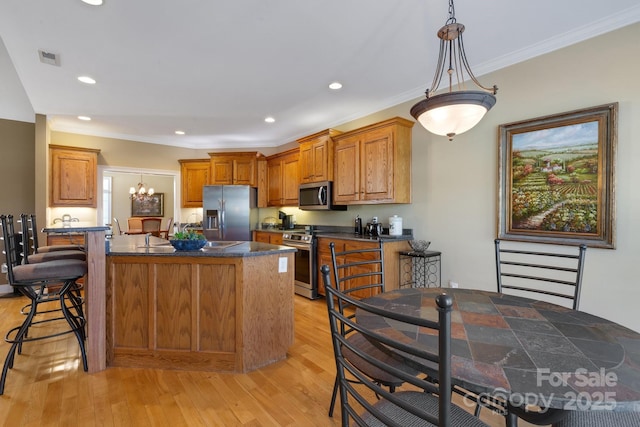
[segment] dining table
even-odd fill
[[[536,413],[529,413],[533,418],[548,424],[564,416],[568,410],[595,410],[640,411],[640,333],[609,320],[584,312],[543,301],[483,290],[456,288],[408,288],[382,293],[362,300],[384,310],[402,313],[409,316],[437,321],[436,295],[443,293],[451,294],[453,300],[451,334],[451,361],[452,383],[471,392],[477,397],[490,397],[517,409],[507,417],[507,425],[516,425],[516,415],[524,412],[525,405],[533,405],[541,409]],[[365,327],[381,334],[385,334],[432,352],[437,351],[437,337],[414,325],[402,323],[357,309],[356,314],[357,322]],[[400,354],[408,362],[422,368],[429,365]],[[466,400],[470,405],[476,401]]]

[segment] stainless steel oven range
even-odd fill
[[[318,298],[317,283],[316,254],[316,238],[311,234],[307,234],[303,232],[293,232],[289,233],[283,233],[283,245],[293,247],[298,250],[295,254],[294,258],[295,278],[295,293],[302,296],[312,299]]]

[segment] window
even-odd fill
[[[112,176],[103,176],[103,191],[102,195],[103,201],[103,205],[102,216],[103,224],[111,224],[112,210]]]

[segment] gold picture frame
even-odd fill
[[[164,193],[155,193],[152,195],[139,199],[136,197],[131,200],[131,217],[164,217]]]
[[[512,123],[499,126],[499,142],[498,235],[499,239],[574,245],[585,244],[592,247],[615,249],[615,216],[614,185],[618,103],[604,105]]]

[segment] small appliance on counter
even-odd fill
[[[295,228],[294,216],[293,215],[289,215],[281,211],[279,211],[279,219],[282,220],[282,228],[286,230],[293,229]]]
[[[382,233],[382,224],[378,222],[378,218],[377,217],[373,217],[371,222],[366,224],[366,234],[372,237],[379,237]]]
[[[363,233],[362,223],[362,219],[361,219],[358,214],[355,219],[355,226],[354,231],[356,235],[362,235]]]
[[[389,217],[389,235],[392,236],[402,236],[403,232],[403,225],[402,218],[397,215],[393,215],[392,217]]]

